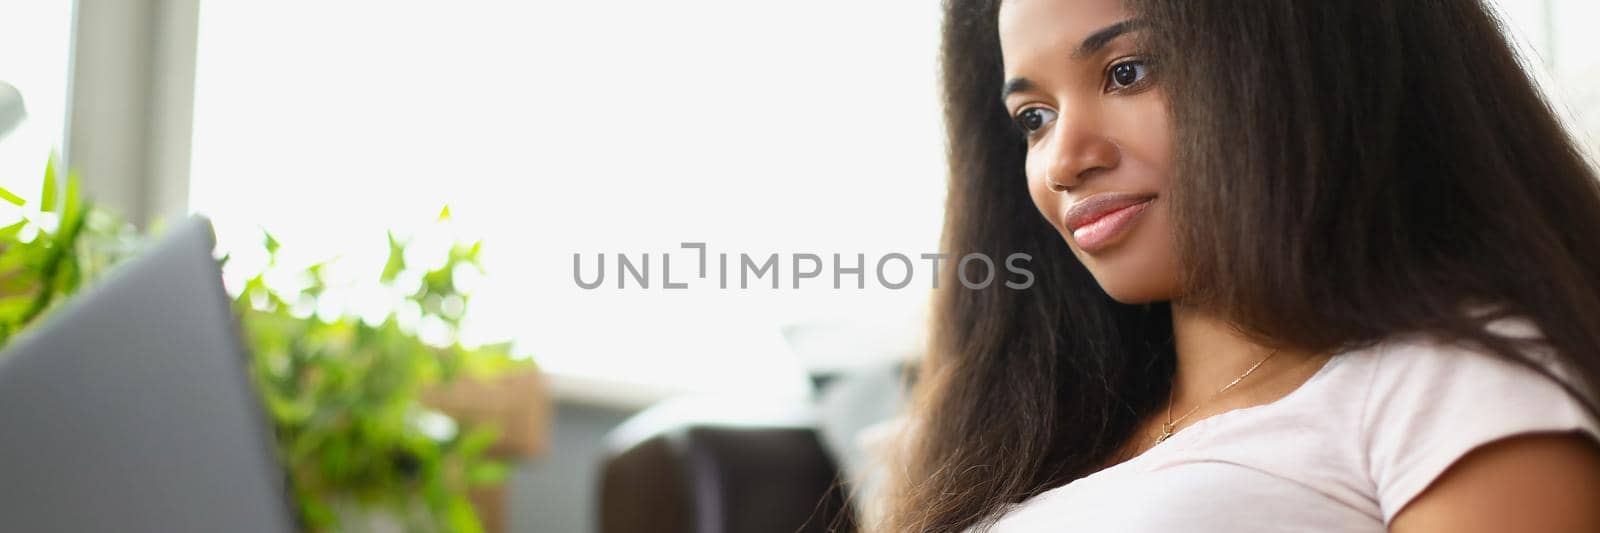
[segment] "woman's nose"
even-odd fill
[[[1047,148],[1049,161],[1046,167],[1046,185],[1056,192],[1062,192],[1078,186],[1095,174],[1114,169],[1120,162],[1120,148],[1104,132],[1093,117],[1086,113],[1070,117],[1064,115],[1058,118],[1053,138]]]

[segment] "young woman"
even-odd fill
[[[945,248],[954,255],[1031,253],[1032,288],[971,290],[947,281],[936,302],[935,330],[885,527],[892,531],[1110,532],[1319,531],[1379,532],[1600,531],[1600,425],[1594,391],[1600,379],[1600,192],[1594,172],[1519,64],[1491,10],[1477,0],[947,0],[943,55],[951,169]]]

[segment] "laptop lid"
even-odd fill
[[[293,530],[284,473],[276,461],[270,431],[247,373],[246,358],[212,252],[214,242],[210,222],[198,217],[172,228],[162,241],[56,311],[0,355],[0,530],[40,532],[283,532]]]

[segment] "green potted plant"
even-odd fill
[[[457,289],[454,277],[460,268],[479,268],[479,244],[453,244],[444,264],[420,267],[405,263],[407,244],[391,234],[389,263],[369,281],[393,289],[400,280],[420,280],[403,300],[425,320],[445,325],[444,341],[426,342],[400,319],[398,308],[374,323],[348,313],[323,316],[311,311],[329,286],[323,263],[295,271],[304,283],[292,288],[270,286],[268,276],[286,274],[276,261],[281,244],[268,234],[263,240],[269,261],[236,290],[234,305],[252,355],[251,373],[269,415],[302,527],[308,531],[357,531],[365,529],[430,532],[472,532],[498,525],[497,509],[484,514],[473,507],[474,490],[502,483],[508,472],[507,457],[537,453],[548,416],[534,364],[511,355],[508,345],[464,346],[457,333],[471,296]],[[37,211],[23,208],[22,220],[0,229],[0,345],[136,249],[142,239],[132,227],[96,209],[81,197],[75,177],[60,181],[53,159],[47,169]],[[24,199],[0,188],[0,199],[24,208]]]

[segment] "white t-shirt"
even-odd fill
[[[1531,432],[1581,430],[1600,440],[1600,423],[1558,384],[1529,369],[1482,352],[1408,334],[1371,347],[1337,354],[1299,388],[1272,403],[1225,412],[1199,420],[1139,456],[1009,507],[992,532],[1005,533],[1077,531],[1134,533],[1159,532],[1384,532],[1394,515],[1462,455],[1476,447],[1504,437]],[[1526,321],[1505,319],[1490,325],[1491,330],[1524,337],[1537,332]],[[1549,363],[1548,354],[1531,354],[1571,383],[1570,374]]]

